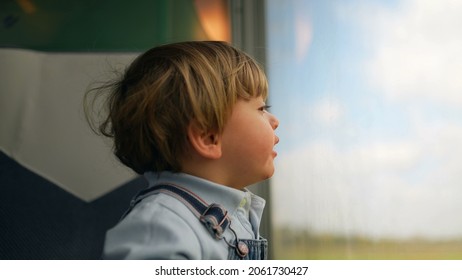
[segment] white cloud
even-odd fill
[[[402,142],[395,143],[386,142],[376,143],[369,146],[361,147],[357,150],[353,156],[369,163],[374,163],[377,169],[390,168],[398,170],[411,168],[414,164],[415,165],[421,156],[420,146],[418,147],[420,143]]]
[[[416,97],[458,106],[462,105],[462,35],[460,28],[462,24],[462,1],[446,0],[437,1],[429,0],[402,0],[399,5],[397,10],[386,7],[362,4],[360,9],[342,6],[339,10],[343,19],[359,22],[362,26],[365,44],[370,48],[371,53],[369,58],[364,64],[365,75],[372,85],[392,99],[397,100],[412,100]]]
[[[344,113],[344,107],[339,100],[326,94],[327,97],[322,99],[316,103],[311,106],[311,116],[315,122],[325,125],[328,125],[336,123],[340,120]]]

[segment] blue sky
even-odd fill
[[[462,174],[462,149],[458,148],[462,140],[462,36],[458,28],[462,25],[462,2],[448,0],[436,1],[426,0],[364,1],[357,0],[343,1],[284,1],[270,0],[268,6],[268,72],[272,110],[280,119],[277,170],[272,182],[273,195],[277,198],[274,204],[275,221],[277,225],[308,228],[314,231],[365,235],[375,237],[399,237],[451,238],[462,236],[462,219],[455,220],[454,215],[462,210]]]

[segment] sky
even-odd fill
[[[271,110],[279,119],[276,171],[271,183],[274,221],[276,226],[307,229],[313,232],[368,236],[374,238],[420,238],[441,239],[462,237],[462,219],[457,217],[462,211],[462,94],[462,1],[452,0],[433,1],[429,0],[350,0],[346,1],[296,0],[285,1],[269,0],[267,9],[268,71]]]

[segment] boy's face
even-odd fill
[[[234,107],[230,118],[225,126],[222,136],[222,159],[230,172],[231,187],[240,189],[244,187],[266,179],[272,176],[274,172],[274,168],[273,161],[277,154],[274,150],[274,146],[278,143],[279,139],[275,134],[275,130],[279,124],[278,119],[273,115],[267,111],[267,107],[261,96],[248,101],[244,100],[238,100]]]

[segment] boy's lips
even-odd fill
[[[275,135],[275,141],[274,145],[278,144],[279,142],[279,137]]]
[[[277,145],[279,142],[279,137],[277,136],[275,136],[275,141],[274,145]],[[273,157],[276,157],[277,156],[277,152],[273,150]]]

